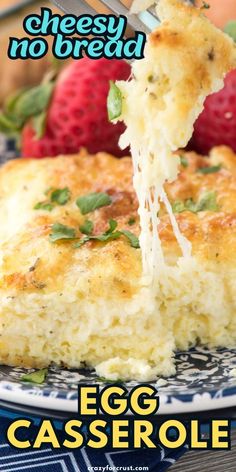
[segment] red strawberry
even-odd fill
[[[191,141],[191,148],[202,154],[207,154],[212,147],[219,145],[228,145],[236,152],[236,68],[226,76],[224,88],[217,93],[213,94],[207,98],[204,105],[204,109],[195,124],[193,137]]]
[[[108,60],[104,58],[99,60],[93,60],[86,57],[78,61],[74,61],[63,70],[56,82],[51,79],[32,89],[19,93],[7,101],[4,112],[0,116],[0,130],[8,134],[22,133],[21,149],[23,157],[32,157],[41,158],[47,156],[55,156],[59,154],[69,154],[78,152],[84,146],[89,152],[94,153],[104,151],[120,156],[127,154],[127,150],[123,151],[118,146],[119,137],[124,132],[124,124],[119,122],[115,125],[108,121],[107,104],[107,97],[109,89],[109,80],[127,80],[131,72],[130,65],[123,60]]]

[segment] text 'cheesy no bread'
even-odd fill
[[[74,239],[50,241],[53,224],[59,223],[75,230],[78,238],[84,237],[79,228],[89,219],[93,224],[93,234],[104,234],[111,219],[117,222],[117,229],[130,231],[133,235],[140,236],[136,197],[132,184],[132,163],[130,158],[119,160],[105,154],[90,156],[84,152],[77,156],[40,160],[15,160],[0,168],[1,267],[0,278],[0,363],[33,367],[46,366],[52,362],[78,368],[82,363],[95,367],[99,375],[111,378],[150,380],[159,375],[168,375],[174,372],[173,353],[176,348],[186,349],[197,341],[216,346],[228,346],[236,343],[235,309],[236,305],[236,156],[225,147],[213,149],[210,159],[193,154],[182,155],[180,173],[177,181],[165,187],[182,233],[192,242],[194,258],[177,258],[180,254],[166,210],[161,207],[159,233],[171,269],[156,288],[154,302],[142,278],[141,249],[133,247],[125,236],[105,242],[92,240],[75,249]],[[76,203],[77,199],[92,192],[103,192],[110,196],[110,203],[83,216]],[[40,202],[44,201],[48,192],[68,188],[70,196],[64,205],[55,204],[51,210],[34,208]]]

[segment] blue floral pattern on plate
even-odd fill
[[[202,402],[224,397],[235,397],[235,406],[236,404],[236,377],[233,371],[236,367],[236,349],[221,349],[209,350],[203,347],[197,347],[188,351],[176,353],[176,374],[160,382],[152,382],[152,384],[158,387],[159,394],[165,404],[192,403],[201,400]],[[41,385],[35,385],[21,381],[22,374],[29,371],[20,367],[15,368],[4,366],[0,366],[0,398],[2,390],[14,391],[16,393],[20,391],[38,397],[48,397],[70,401],[77,399],[77,388],[79,383],[101,384],[105,383],[96,376],[95,372],[83,369],[75,370],[68,370],[60,368],[56,366],[51,366],[45,383]],[[130,382],[126,382],[126,386],[130,388],[138,383],[130,380]]]

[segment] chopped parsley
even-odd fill
[[[108,95],[107,101],[108,117],[110,121],[116,119],[121,115],[122,111],[122,95],[120,90],[113,81],[110,81],[110,89]]]
[[[64,205],[69,201],[70,197],[70,191],[68,187],[61,189],[56,189],[52,191],[50,198],[51,202],[52,202],[56,203],[60,205]]]
[[[48,374],[48,369],[44,369],[36,371],[28,374],[24,374],[21,378],[22,381],[25,382],[29,382],[37,384],[41,384],[45,381]]]
[[[108,232],[108,231],[100,235],[91,236],[90,239],[99,241],[104,242],[106,242],[114,240],[119,238],[121,234],[119,231],[114,231]]]
[[[109,227],[105,234],[110,234],[115,231],[118,225],[118,224],[115,220],[111,219],[110,219],[108,223],[109,223]]]
[[[197,205],[197,211],[217,211],[219,208],[216,201],[216,192],[214,191],[210,191],[212,192],[207,192],[203,194],[199,201]]]
[[[118,231],[114,232],[107,232],[103,234],[90,237],[92,238],[90,239],[97,240],[102,242],[106,242],[114,240],[119,238],[120,236],[120,232]]]
[[[106,193],[98,192],[100,193],[93,193],[83,196],[79,197],[76,201],[76,203],[80,210],[83,216],[93,211],[102,207],[110,205],[112,201],[111,197]]]
[[[94,236],[91,238],[101,241],[110,241],[116,239],[118,239],[120,236],[120,231],[116,231],[117,226],[117,222],[115,220],[111,219],[109,221],[109,227],[107,231],[100,235]]]
[[[115,220],[111,219],[109,221],[109,228],[103,233],[99,235],[92,235],[90,234],[83,238],[77,243],[73,246],[76,248],[79,248],[87,242],[93,240],[104,242],[113,241],[111,240],[117,239],[121,236],[121,232],[119,231],[115,231],[117,227],[117,223]]]
[[[212,191],[213,192],[207,192],[202,195],[198,201],[199,202],[194,202],[191,198],[184,201],[177,200],[172,204],[172,208],[174,213],[181,213],[184,211],[190,211],[194,213],[197,213],[201,211],[218,211],[219,208],[216,201],[216,192]]]
[[[52,230],[49,236],[49,240],[53,243],[63,240],[77,240],[73,247],[75,248],[79,248],[85,244],[90,241],[94,241],[107,242],[117,239],[123,236],[129,241],[131,247],[136,248],[140,248],[138,237],[131,232],[127,230],[117,230],[118,223],[114,220],[110,219],[108,223],[108,229],[102,233],[95,235],[92,234],[94,227],[93,222],[89,220],[86,220],[83,225],[80,226],[80,232],[86,236],[80,239],[77,235],[76,229],[64,225],[60,223],[56,223],[52,226]]]
[[[128,225],[130,226],[134,225],[136,221],[134,217],[130,217],[130,219],[128,221]]]
[[[194,202],[192,198],[190,198],[185,201],[185,209],[194,213],[196,213],[201,210],[199,208],[198,206],[199,204],[198,202]]]
[[[59,223],[55,223],[52,227],[52,231],[50,235],[49,234],[49,238],[51,242],[55,242],[60,240],[71,239],[76,239],[76,231],[75,229],[64,225]]]
[[[185,168],[187,168],[189,164],[188,161],[185,156],[181,155],[182,156],[178,156],[180,157],[180,161],[181,165]]]
[[[81,239],[75,244],[74,245],[73,247],[75,248],[79,248],[83,246],[86,242],[90,241],[90,237],[88,236],[85,237]]]
[[[116,221],[110,218],[109,222],[109,226],[108,228],[104,233],[96,235],[89,234],[77,242],[74,246],[75,248],[79,248],[89,241],[96,240],[94,241],[106,242],[114,240],[120,238],[122,235],[126,237],[133,248],[139,248],[139,241],[136,235],[127,230],[116,230],[118,225]]]
[[[220,171],[220,170],[222,166],[220,164],[218,165],[212,166],[199,168],[198,171],[199,173],[204,174],[210,174],[215,173],[219,171]]]
[[[86,220],[83,225],[80,226],[79,229],[81,233],[86,235],[90,235],[93,231],[94,226],[92,221],[88,220]]]
[[[43,202],[38,202],[34,207],[35,210],[43,210],[51,212],[52,211],[54,207],[50,202],[45,201]]]
[[[172,209],[174,213],[180,213],[186,210],[185,203],[182,201],[178,200],[172,203]]]
[[[129,231],[127,230],[122,230],[121,233],[129,240],[131,247],[136,248],[140,248],[139,240],[138,237]]]
[[[68,187],[61,189],[56,189],[50,188],[46,190],[45,195],[49,195],[50,193],[50,197],[46,200],[42,202],[38,202],[34,207],[35,210],[39,210],[52,211],[56,204],[61,205],[65,205],[70,199],[70,191]]]

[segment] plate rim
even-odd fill
[[[190,400],[181,401],[180,396],[174,397],[170,397],[173,401],[168,402],[168,397],[161,393],[158,394],[160,399],[160,407],[156,415],[166,415],[182,413],[191,413],[219,409],[228,408],[236,406],[236,387],[234,387],[235,393],[229,395],[213,397],[206,397],[207,392],[202,394],[198,393],[197,398],[192,395]],[[10,403],[17,403],[23,406],[29,406],[37,408],[42,408],[47,410],[60,411],[71,413],[78,413],[77,406],[78,398],[69,399],[49,396],[44,396],[42,390],[42,395],[25,390],[11,390],[7,388],[7,383],[10,388],[11,382],[5,382],[5,386],[3,387],[0,381],[0,399],[7,401]],[[219,391],[214,392],[218,393]]]
[[[185,395],[168,396],[161,392],[157,392],[160,400],[160,407],[157,414],[164,415],[183,413],[190,413],[227,408],[236,407],[236,385],[227,389],[217,390],[211,393],[207,392]],[[33,390],[29,388],[24,390],[18,389],[11,389],[13,382],[6,381],[0,381],[0,399],[14,404],[15,403],[26,406],[48,410],[61,411],[71,413],[78,413],[77,406],[78,398],[74,396],[71,398],[63,398],[51,395],[44,395],[44,390]]]

